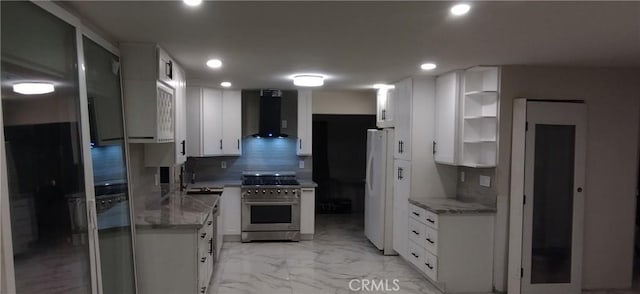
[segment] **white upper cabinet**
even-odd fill
[[[462,140],[460,164],[465,166],[474,167],[495,167],[497,160],[498,97],[499,79],[499,69],[496,67],[474,67],[464,72],[464,90],[461,100],[462,122],[461,126]]]
[[[459,135],[458,131],[459,119],[459,110],[460,84],[461,72],[452,72],[436,78],[435,107],[435,128],[433,148],[434,158],[435,162],[443,164],[456,165],[458,164]]]
[[[307,156],[312,155],[312,90],[298,90],[298,130],[297,155],[302,156]]]
[[[241,91],[232,91],[224,90],[222,93],[222,110],[223,128],[222,132],[223,148],[223,154],[228,155],[241,155],[242,145],[241,147],[242,121],[242,106]]]
[[[242,133],[241,110],[241,92],[232,90],[223,90],[199,87],[188,87],[187,94],[187,155],[199,157],[208,156],[230,156],[241,155],[241,137]]]
[[[186,151],[187,147],[186,136],[186,76],[182,68],[174,63],[173,65],[175,101],[175,117],[174,138],[173,142],[161,144],[145,144],[145,166],[170,166],[182,164],[187,160]]]
[[[381,128],[385,128],[394,127],[394,98],[395,90],[388,88],[382,88],[377,90],[377,127]]]
[[[394,158],[398,159],[411,160],[412,144],[411,145],[412,111],[413,89],[413,82],[410,78],[401,81],[395,84],[395,88],[393,100],[394,101],[395,113],[393,118],[395,125],[395,135]]]
[[[174,141],[175,123],[175,83],[166,83],[159,79],[157,68],[162,50],[155,44],[149,43],[122,43],[121,47],[123,78],[123,87],[126,115],[127,134],[131,143],[165,143]]]

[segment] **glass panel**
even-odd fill
[[[18,293],[91,293],[91,279],[82,150],[81,146],[76,41],[75,29],[71,26],[31,3],[25,1],[15,2],[1,1],[1,31],[2,101],[9,188],[12,239],[14,254],[16,289]],[[21,84],[27,82],[39,82],[35,85]]]
[[[87,83],[92,148],[91,152],[93,165],[99,245],[101,261],[101,270],[103,294],[135,293],[132,235],[130,217],[127,170],[124,141],[124,136],[119,67],[119,58],[86,37],[83,40],[85,60],[85,72]]]
[[[531,271],[531,284],[567,283],[571,282],[572,229],[575,138],[575,126],[567,125],[548,125],[536,124],[535,129],[535,157],[532,240]]]
[[[292,205],[267,205],[269,206],[251,205],[251,224],[257,224],[290,223],[292,222]]]

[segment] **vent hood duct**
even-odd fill
[[[271,138],[286,137],[289,135],[281,133],[280,125],[281,119],[281,111],[282,91],[273,89],[260,90],[260,104],[259,133],[253,135],[254,137],[261,138]]]

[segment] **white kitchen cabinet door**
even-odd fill
[[[393,249],[406,259],[410,261],[408,254],[408,235],[407,231],[408,225],[408,199],[410,195],[411,161],[401,160],[394,160],[394,168],[393,207],[394,211],[393,216]]]
[[[221,209],[220,211],[222,218],[223,235],[234,235],[239,237],[241,233],[241,192],[239,187],[225,187],[221,199]]]
[[[458,165],[458,151],[459,147],[458,140],[459,111],[460,83],[460,76],[459,72],[452,72],[436,78],[435,107],[435,135],[433,149],[434,155],[434,159],[437,163],[453,165]]]
[[[222,91],[214,89],[202,88],[202,134],[203,156],[211,156],[220,155],[223,153],[222,122]]]
[[[175,101],[175,148],[176,164],[181,164],[185,162],[187,158],[186,155],[186,83],[186,76],[183,69],[174,64],[176,92]]]
[[[222,154],[227,155],[241,155],[242,118],[241,113],[242,113],[241,104],[242,106],[241,91],[222,90],[222,119],[221,123],[222,129]]]
[[[186,110],[186,121],[187,125],[186,136],[187,142],[186,147],[188,156],[203,156],[202,131],[202,122],[203,118],[202,113],[202,93],[203,89],[199,87],[187,87]]]
[[[398,159],[411,160],[411,133],[413,86],[412,79],[405,79],[395,84],[395,93],[394,97],[395,109],[394,121],[395,125],[395,134],[396,142],[394,148],[394,158]]]
[[[314,234],[315,222],[315,188],[302,188],[301,201],[301,210],[300,214],[301,224],[300,228],[303,235],[310,235]]]
[[[312,155],[312,94],[311,90],[298,90],[298,136],[297,155],[308,156]]]
[[[382,88],[377,90],[377,128],[385,128],[394,127],[394,119],[393,121],[394,113],[394,100],[395,90],[387,88]]]

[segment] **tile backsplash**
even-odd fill
[[[458,167],[457,195],[459,199],[483,204],[492,207],[496,207],[496,201],[495,168],[480,168]],[[486,176],[490,177],[490,187],[480,186],[480,176]],[[464,182],[461,181],[460,176],[460,172],[464,172]]]
[[[296,155],[297,138],[293,137],[281,138],[262,138],[246,137],[242,139],[242,156],[215,157],[189,157],[186,164],[186,177],[189,182],[194,171],[196,175],[196,181],[225,180],[239,180],[243,171],[295,171],[299,179],[311,179],[312,175],[312,157],[308,156],[300,157]],[[304,168],[300,168],[300,161],[304,161]],[[223,162],[226,164],[226,168],[222,168]]]

